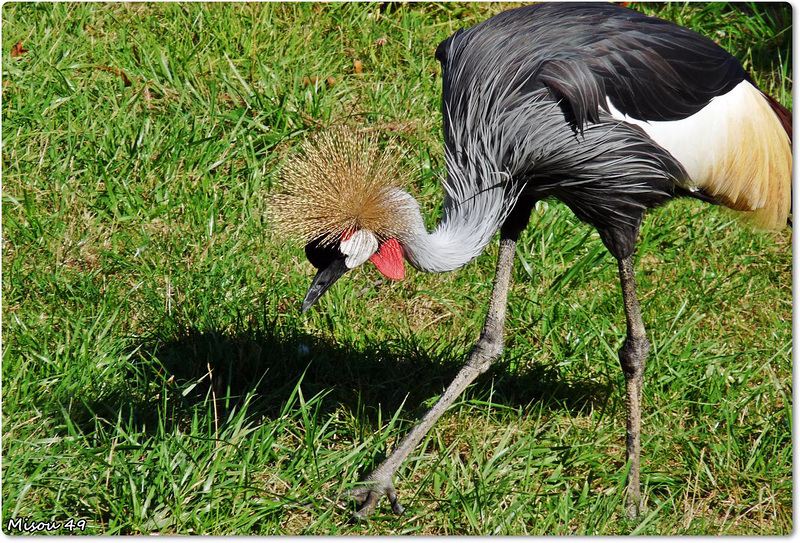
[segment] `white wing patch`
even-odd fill
[[[345,263],[348,268],[352,269],[362,264],[378,250],[379,245],[377,239],[370,231],[362,229],[355,231],[348,239],[341,241],[339,249],[346,256]]]
[[[673,155],[683,166],[689,177],[685,182],[685,188],[692,190],[702,189],[733,209],[741,211],[755,211],[753,218],[759,226],[770,229],[785,226],[790,206],[792,157],[790,142],[777,117],[760,91],[745,80],[726,94],[712,99],[708,105],[694,115],[675,121],[644,121],[624,115],[607,100],[612,117],[640,127],[659,145]]]

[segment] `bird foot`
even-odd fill
[[[644,500],[640,496],[632,499],[628,499],[625,508],[625,515],[628,521],[636,521],[647,512],[644,504]]]
[[[374,513],[376,506],[384,496],[388,499],[394,514],[401,515],[404,513],[404,508],[397,497],[394,487],[391,481],[369,480],[364,482],[362,486],[348,490],[339,496],[339,501],[356,501],[357,509],[353,514],[353,518],[360,521],[365,520]]]

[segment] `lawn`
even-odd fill
[[[637,282],[651,348],[645,380],[642,477],[649,513],[634,522],[624,520],[624,385],[616,354],[626,333],[616,266],[595,232],[555,200],[539,203],[517,249],[503,358],[469,388],[397,474],[396,486],[408,514],[395,518],[384,500],[370,522],[356,523],[331,498],[373,468],[441,393],[478,337],[492,281],[497,245],[458,272],[430,276],[410,269],[403,282],[385,282],[372,265],[352,271],[303,316],[299,305],[314,273],[300,246],[274,233],[267,210],[282,164],[310,134],[344,121],[364,127],[405,150],[413,192],[432,226],[441,210],[444,164],[441,140],[440,68],[433,55],[440,40],[513,4],[342,4],[5,3],[2,7],[2,333],[2,527],[10,535],[42,522],[40,533],[141,534],[789,534],[792,530],[792,232],[755,233],[728,211],[693,201],[675,201],[647,216],[637,252]],[[712,37],[743,61],[761,87],[791,108],[791,6],[728,4],[634,4]]]

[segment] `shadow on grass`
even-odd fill
[[[750,73],[770,73],[776,69],[775,60],[781,58],[791,70],[792,14],[792,7],[789,2],[776,2],[772,3],[751,4],[737,3],[728,4],[728,9],[734,11],[741,11],[749,15],[755,15],[765,21],[764,26],[770,31],[765,37],[747,45],[751,55],[752,66],[748,68]],[[747,50],[743,49],[739,51],[731,51],[740,59],[747,58]]]
[[[370,423],[377,423],[379,413],[393,413],[402,408],[403,417],[417,419],[449,383],[463,363],[468,351],[461,345],[441,344],[428,353],[410,337],[401,337],[392,343],[372,345],[365,349],[339,345],[292,328],[266,322],[255,325],[243,325],[234,333],[215,330],[188,329],[169,341],[152,339],[135,346],[140,383],[169,383],[161,389],[176,406],[191,407],[212,398],[216,400],[218,422],[223,422],[231,411],[253,392],[258,399],[248,407],[251,414],[272,419],[281,416],[283,407],[300,381],[305,399],[323,392],[322,412],[330,413],[343,406],[354,414],[367,417]],[[609,386],[600,382],[564,382],[555,368],[535,365],[521,373],[509,371],[507,362],[502,360],[479,378],[468,392],[469,397],[515,407],[524,407],[541,402],[578,413],[608,402],[612,391]],[[147,414],[147,399],[136,406],[142,427],[153,426],[145,421],[158,413]]]
[[[235,332],[189,328],[166,339],[155,337],[136,341],[127,353],[127,375],[122,386],[110,387],[97,397],[87,394],[69,407],[70,421],[86,433],[90,433],[100,425],[108,428],[121,420],[130,431],[152,434],[156,432],[170,433],[176,426],[187,423],[197,407],[213,410],[209,428],[222,425],[249,394],[254,397],[247,409],[251,417],[273,419],[280,417],[298,382],[306,399],[322,393],[321,408],[323,413],[331,413],[343,407],[370,425],[377,424],[381,413],[395,413],[399,408],[407,420],[417,420],[447,386],[465,360],[469,350],[462,344],[439,344],[430,351],[416,343],[414,337],[399,337],[391,343],[376,344],[363,349],[333,344],[329,340],[265,320],[257,325],[245,324],[234,327]],[[508,359],[501,359],[466,392],[469,398],[517,408],[541,403],[577,414],[608,403],[613,391],[610,385],[601,381],[565,382],[557,370],[551,366],[535,365],[523,371],[510,371]]]

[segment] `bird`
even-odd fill
[[[415,197],[403,189],[404,169],[390,151],[378,149],[377,140],[352,128],[334,128],[309,139],[287,164],[282,175],[283,191],[274,200],[276,223],[304,240],[306,257],[317,271],[300,307],[304,313],[342,276],[370,260],[387,279],[402,280],[406,263],[423,272],[441,273],[458,269],[477,258],[499,233],[497,264],[483,329],[463,366],[441,396],[385,460],[345,496],[356,501],[356,518],[368,518],[385,496],[395,514],[404,513],[393,482],[396,472],[439,418],[475,378],[487,370],[503,353],[504,324],[516,243],[538,201],[553,198],[562,202],[582,221],[594,227],[618,267],[627,332],[618,354],[625,381],[626,457],[625,514],[632,519],[644,513],[644,500],[640,489],[642,388],[649,345],[637,297],[633,256],[644,213],[677,198],[693,198],[734,209],[759,229],[778,230],[790,224],[792,155],[791,113],[757,86],[738,60],[711,40],[679,25],[614,4],[541,3],[505,11],[445,39],[434,52],[442,68],[442,112],[445,163],[443,212],[439,224],[429,233]]]

